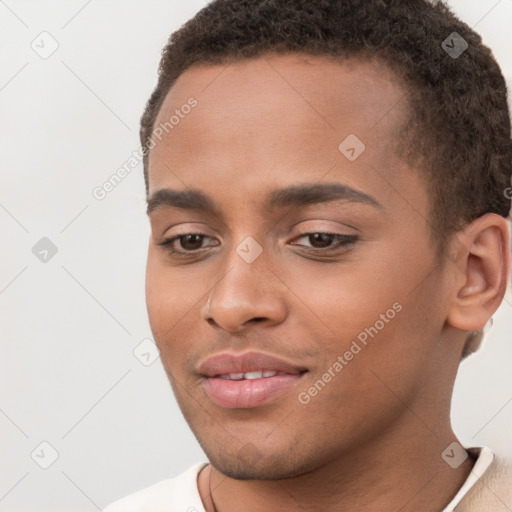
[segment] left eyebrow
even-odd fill
[[[372,196],[341,183],[333,182],[335,183],[309,184],[296,185],[272,191],[265,201],[265,208],[271,210],[288,206],[304,206],[336,200],[345,200],[351,202],[357,202],[369,205],[382,210],[383,206]]]
[[[383,209],[382,205],[372,196],[344,184],[333,182],[335,183],[309,184],[294,185],[271,191],[264,201],[263,208],[272,211],[278,208],[304,206],[337,200],[363,203],[379,209]],[[162,206],[174,207],[187,210],[194,210],[212,213],[221,218],[222,214],[221,210],[213,199],[198,189],[190,189],[179,191],[168,188],[164,188],[155,192],[147,201],[147,214]]]

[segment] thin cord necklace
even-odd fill
[[[212,488],[211,483],[212,467],[210,463],[209,480],[209,490],[211,502],[213,508],[213,512],[218,512],[213,499]]]

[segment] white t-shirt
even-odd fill
[[[156,484],[118,500],[107,507],[103,512],[205,512],[197,485],[197,477],[201,469],[206,466],[208,462],[203,462],[193,466],[185,472],[175,478],[164,480]],[[478,459],[465,482],[451,502],[441,512],[452,512],[456,506],[491,465],[494,459],[494,454],[489,448],[470,448],[466,450]]]

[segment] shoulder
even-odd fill
[[[204,510],[198,490],[197,485],[197,476],[199,472],[207,463],[199,463],[178,476],[174,478],[164,480],[116,501],[105,508],[103,512],[172,512],[176,511],[185,512],[201,512]]]
[[[475,474],[478,480],[456,508],[456,512],[510,512],[512,509],[512,460],[496,454],[494,460],[486,472],[482,475]]]

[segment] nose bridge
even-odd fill
[[[284,299],[279,292],[279,288],[276,284],[277,278],[268,266],[268,255],[262,245],[253,236],[246,236],[242,241],[232,247],[223,264],[221,273],[215,285],[211,288],[204,311],[203,318],[212,320],[219,326],[227,330],[237,331],[242,328],[245,323],[253,319],[265,319],[272,323],[282,321],[285,315]]]

